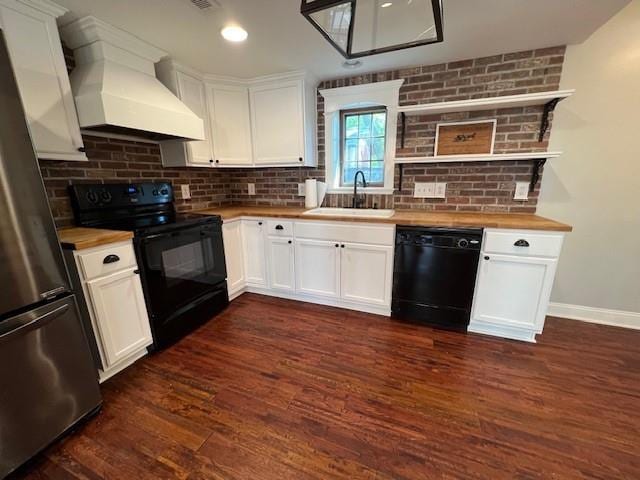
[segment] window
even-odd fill
[[[368,183],[367,187],[362,189],[363,193],[389,195],[394,192],[394,160],[396,148],[399,96],[400,88],[404,79],[393,80],[319,90],[324,100],[324,114],[325,176],[328,193],[349,195],[353,195],[353,182],[356,171],[362,170]]]
[[[340,186],[353,186],[355,173],[360,170],[364,173],[365,181],[372,186],[384,186],[384,167],[386,124],[387,115],[386,108],[379,108],[375,109],[358,109],[341,111],[341,167]]]

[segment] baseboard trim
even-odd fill
[[[640,330],[640,312],[631,312],[591,307],[559,303],[550,303],[547,315],[592,323],[638,330]]]

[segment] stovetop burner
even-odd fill
[[[174,205],[173,189],[171,183],[142,183],[140,184],[84,184],[72,185],[70,189],[71,197],[76,223],[80,226],[129,231],[134,232],[136,236],[156,233],[173,229],[210,223],[220,222],[219,217],[215,217],[188,213],[176,213]]]

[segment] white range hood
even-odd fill
[[[154,65],[168,54],[126,32],[105,23],[91,16],[87,16],[60,28],[61,35],[67,46],[73,49],[76,65],[70,76],[71,83],[81,128],[94,131],[160,141],[172,139],[201,140],[205,139],[203,121],[188,108],[156,78]]]

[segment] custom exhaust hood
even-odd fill
[[[91,16],[86,16],[59,29],[67,46],[73,49],[76,65],[70,76],[71,84],[81,128],[93,131],[158,141],[169,140],[204,140],[204,122],[196,115],[156,78],[154,65],[168,54],[128,33],[103,22]]]

